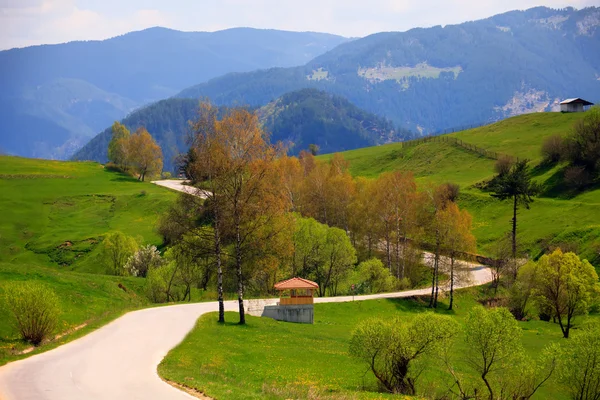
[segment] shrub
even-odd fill
[[[560,160],[562,156],[564,151],[563,138],[559,135],[552,135],[545,139],[542,145],[541,152],[545,162],[552,163],[556,163]]]
[[[571,166],[566,169],[564,176],[565,183],[570,187],[574,189],[581,189],[590,184],[591,180],[590,173],[582,166]]]
[[[172,178],[172,174],[169,172],[163,172],[162,174],[162,178],[165,179],[170,179]]]
[[[163,264],[163,260],[155,245],[148,245],[141,248],[132,255],[129,258],[124,268],[130,275],[134,276],[145,277],[150,269],[159,267]]]
[[[145,288],[148,298],[155,303],[162,303],[172,301],[179,301],[183,299],[185,294],[185,290],[181,285],[181,280],[175,263],[170,263],[160,267],[151,269],[148,272]]]
[[[512,156],[505,155],[501,155],[497,160],[495,164],[494,169],[497,174],[501,176],[508,174],[515,163],[515,161]]]
[[[5,294],[7,306],[13,316],[16,327],[19,331],[23,339],[37,346],[53,332],[57,325],[59,312],[59,302],[58,298],[53,291],[38,283],[30,282],[22,282],[24,283],[13,284],[7,287]]]
[[[416,382],[419,375],[419,370],[413,366],[421,358],[438,353],[440,349],[449,346],[452,339],[458,331],[458,325],[452,318],[431,313],[418,314],[410,323],[404,319],[385,320],[380,318],[366,320],[359,324],[352,334],[349,350],[350,355],[362,360],[370,369],[378,380],[382,389],[387,392],[414,395],[416,391]]]

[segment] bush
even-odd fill
[[[148,298],[155,303],[163,303],[171,301],[180,301],[184,298],[185,292],[185,288],[181,286],[180,278],[177,273],[177,268],[174,262],[160,267],[151,269],[150,269],[147,276],[145,288]]]
[[[170,179],[172,178],[172,174],[169,172],[163,172],[162,174],[162,178],[165,179]]]
[[[560,160],[562,156],[564,151],[563,138],[559,135],[552,135],[545,139],[542,145],[541,152],[545,162],[552,163],[556,163]]]
[[[495,164],[494,169],[497,174],[501,176],[508,174],[515,163],[515,161],[512,156],[505,155],[501,155],[497,160]]]
[[[418,360],[426,356],[436,355],[441,349],[450,345],[452,339],[458,331],[458,325],[452,318],[431,313],[423,313],[418,315],[410,322],[400,318],[389,320],[378,318],[364,321],[358,325],[352,334],[349,349],[350,355],[363,361],[373,373],[378,380],[382,390],[390,393],[415,395],[416,391],[416,383],[420,373],[419,369],[414,367]]]
[[[146,277],[149,270],[153,268],[158,268],[163,264],[163,260],[155,245],[148,245],[141,248],[132,255],[129,258],[124,268],[129,274],[133,276]]]
[[[591,183],[591,178],[589,173],[584,167],[580,166],[570,166],[565,170],[564,178],[566,185],[574,189],[578,190],[583,188]]]
[[[58,298],[53,291],[40,284],[31,282],[25,282],[11,285],[6,288],[5,294],[7,306],[13,316],[15,324],[23,339],[37,346],[53,332],[57,325],[59,313],[59,302]]]

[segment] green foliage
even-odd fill
[[[356,252],[348,236],[344,230],[322,224],[311,218],[297,218],[296,229],[293,238],[294,245],[293,272],[312,279],[319,284],[319,296],[323,296],[327,293],[334,296],[338,293],[340,286],[351,271],[352,266],[357,262]]]
[[[559,365],[559,378],[570,395],[570,399],[579,400],[591,400],[600,398],[600,325],[595,323],[585,326],[575,337],[571,339],[564,346],[561,353],[561,359]]]
[[[585,113],[583,118],[577,121],[575,125],[572,133],[568,135],[565,141],[565,147],[566,157],[573,167],[583,167],[593,178],[597,178],[600,173],[600,106],[595,106]]]
[[[45,339],[49,338],[54,331],[57,325],[59,314],[59,302],[58,298],[54,292],[46,286],[35,282],[23,282],[19,283],[14,283],[5,287],[5,300],[8,307],[11,312],[16,327],[20,333],[23,339],[37,346]]]
[[[138,247],[138,245],[134,238],[127,236],[121,232],[114,232],[106,235],[100,246],[100,256],[106,268],[107,274],[116,275],[127,275],[129,271],[126,265],[130,257],[134,255]]]
[[[377,258],[375,258],[361,262],[355,269],[355,271],[349,276],[349,285],[355,284],[355,293],[360,294],[379,293],[392,291],[396,286],[396,282],[394,277],[391,273],[388,268],[386,268],[381,260]]]
[[[576,316],[587,314],[592,306],[596,304],[600,290],[597,273],[591,264],[586,260],[581,260],[575,253],[563,253],[559,248],[551,254],[542,256],[537,264],[535,295],[539,303],[540,311],[549,310],[551,316],[557,319],[565,338],[568,338]]]
[[[125,126],[118,122],[114,122],[111,129],[112,133],[112,136],[108,146],[108,159],[115,164],[121,167],[121,169],[125,170],[127,166],[127,159],[128,155],[126,143],[130,137],[130,132]]]
[[[137,250],[134,254],[129,257],[123,268],[126,270],[129,275],[141,277],[146,277],[149,270],[160,267],[163,263],[160,253],[154,245],[146,245]]]
[[[177,268],[176,263],[172,262],[158,268],[151,269],[148,273],[145,284],[146,294],[151,301],[155,303],[163,303],[171,301],[180,301],[183,297],[183,289],[177,279]]]
[[[416,394],[416,382],[419,374],[414,366],[420,359],[434,354],[451,343],[451,339],[457,334],[457,323],[449,317],[437,315],[432,313],[424,313],[416,316],[410,323],[402,319],[385,320],[380,318],[376,318],[364,321],[356,327],[352,334],[349,347],[349,353],[365,363],[381,384],[383,389],[389,393]]]

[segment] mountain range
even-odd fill
[[[0,151],[7,153],[31,157],[54,158],[66,158],[114,121],[119,120],[142,105],[168,97],[191,85],[234,71],[240,72],[272,67],[288,67],[302,64],[348,40],[340,36],[318,33],[238,28],[215,32],[183,32],[162,28],[153,28],[101,41],[87,41],[13,49],[0,52]]]
[[[244,73],[232,73],[189,88],[177,95],[184,98],[208,97],[221,105],[244,104],[252,106],[264,105],[287,92],[307,87],[317,88],[346,98],[363,109],[388,118],[400,126],[425,134],[449,128],[495,121],[510,116],[530,112],[555,110],[560,100],[572,97],[581,97],[594,102],[600,102],[600,8],[592,7],[579,10],[568,8],[559,10],[538,7],[524,11],[513,11],[474,22],[397,32],[380,33],[345,43],[299,67],[275,68]]]
[[[411,137],[411,132],[395,128],[394,124],[386,119],[360,109],[344,98],[314,89],[305,89],[288,93],[262,107],[254,109],[258,114],[261,122],[271,137],[271,141],[284,143],[291,154],[297,154],[302,150],[307,150],[310,144],[315,144],[325,153],[376,145],[403,140]],[[144,125],[162,148],[164,159],[164,170],[175,171],[175,160],[178,154],[187,151],[187,139],[190,132],[189,121],[195,119],[198,106],[198,99],[170,98],[139,109],[121,121],[131,132]],[[107,162],[107,148],[112,135],[112,128],[107,128],[88,143],[72,157],[77,160],[92,160],[102,162]]]

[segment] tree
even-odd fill
[[[509,302],[510,310],[516,319],[520,320],[526,317],[527,313],[527,309],[531,299],[533,298],[537,283],[539,273],[538,264],[535,262],[528,262],[519,269],[516,281],[512,287],[510,293]]]
[[[390,291],[394,289],[394,277],[390,272],[378,258],[373,258],[369,260],[361,262],[356,269],[357,282],[352,282],[361,288],[361,292],[365,293],[380,293]]]
[[[136,240],[125,235],[121,232],[115,232],[113,233],[109,233],[103,240],[101,244],[100,251],[101,258],[106,266],[108,274],[115,275],[126,275],[128,271],[125,267],[128,259],[134,254],[138,247]]]
[[[223,260],[222,240],[224,227],[223,220],[225,200],[220,183],[219,178],[228,172],[228,156],[225,146],[225,142],[221,130],[217,129],[217,108],[208,102],[200,102],[197,119],[191,123],[192,132],[190,145],[194,150],[193,164],[188,167],[194,172],[193,176],[197,179],[203,177],[206,181],[207,191],[200,188],[196,190],[196,198],[205,197],[207,201],[201,206],[205,213],[209,215],[211,224],[213,228],[212,233],[213,254],[217,276],[217,297],[219,308],[218,323],[225,323],[223,288]]]
[[[552,310],[552,316],[557,319],[564,337],[568,338],[576,316],[586,314],[591,306],[595,302],[600,291],[600,285],[598,281],[598,276],[593,266],[586,260],[581,260],[575,253],[563,253],[559,248],[551,254],[542,256],[537,263],[537,272],[536,297],[541,307]]]
[[[501,200],[512,199],[513,203],[512,234],[512,257],[515,261],[517,257],[517,212],[520,205],[529,210],[530,204],[533,200],[532,196],[535,196],[539,191],[539,185],[532,181],[528,165],[528,160],[521,160],[514,164],[507,173],[501,173],[494,177],[490,183],[490,189],[493,191],[492,196]],[[512,278],[516,279],[516,270]]]
[[[600,170],[600,107],[596,106],[585,113],[584,117],[576,122],[573,129],[573,132],[566,137],[565,144],[567,158],[572,166],[579,167],[583,167],[588,174],[593,178],[597,177]]]
[[[52,290],[36,282],[21,282],[7,285],[5,289],[5,297],[7,306],[11,313],[16,327],[19,331],[23,339],[37,346],[53,332],[57,326],[59,311],[60,313],[58,297]]]
[[[416,395],[416,382],[419,374],[414,367],[415,362],[423,358],[437,354],[443,347],[449,347],[451,341],[458,331],[457,323],[449,317],[430,313],[418,314],[411,322],[398,318],[391,320],[386,320],[379,318],[370,319],[362,322],[354,330],[350,341],[349,354],[365,362],[380,384],[382,389],[390,393]]]
[[[162,258],[155,245],[146,245],[137,250],[127,261],[124,268],[131,276],[146,277],[148,271],[153,268],[157,268],[161,266],[163,262]]]
[[[130,138],[130,132],[125,126],[117,121],[115,121],[112,127],[112,137],[108,147],[108,159],[120,167],[123,171],[127,171],[130,157],[128,144],[127,144]]]
[[[348,274],[353,266],[356,262],[356,252],[346,232],[338,228],[330,227],[327,230],[326,241],[321,252],[322,260],[318,266],[316,272],[316,280],[319,285],[319,291],[321,296],[325,294],[325,290],[328,290],[330,296],[336,296],[339,284]]]
[[[139,175],[138,179],[144,182],[146,175],[159,175],[163,168],[162,154],[162,150],[145,128],[141,127],[129,138],[128,142],[131,164],[136,170]]]
[[[279,154],[278,149],[269,144],[268,137],[261,126],[257,115],[239,107],[239,109],[233,109],[221,120],[216,122],[216,130],[222,139],[226,163],[224,173],[218,175],[213,178],[223,198],[224,223],[226,222],[234,244],[234,261],[238,284],[238,299],[240,324],[245,324],[245,314],[243,301],[244,285],[244,276],[243,272],[244,258],[251,250],[249,246],[253,239],[261,230],[261,226],[269,223],[271,219],[289,210],[289,205],[286,201],[287,197],[280,184],[274,182],[277,175],[274,166],[274,161]]]
[[[460,254],[474,252],[476,249],[476,240],[474,236],[471,232],[472,228],[472,216],[465,210],[459,210],[458,206],[453,202],[449,202],[445,208],[440,211],[440,224],[445,227],[443,229],[445,235],[442,240],[442,246],[443,252],[449,257],[450,281],[450,301],[448,309],[452,311],[454,296],[454,286],[458,276],[457,269],[459,262],[457,259]]]
[[[546,138],[542,144],[541,153],[543,157],[545,162],[552,164],[557,163],[561,158],[564,152],[564,142],[563,138],[559,135],[551,135]]]
[[[319,150],[319,146],[315,144],[309,144],[309,150],[312,155],[315,156],[317,155]]]
[[[570,393],[570,398],[574,400],[596,400],[600,398],[600,326],[596,323],[587,326],[566,344],[562,350],[562,355],[558,370],[560,379]]]
[[[465,383],[460,377],[450,366],[450,371],[461,394],[461,398],[494,400],[499,399],[530,399],[544,383],[548,381],[554,372],[558,355],[556,346],[547,347],[537,362],[527,357],[521,343],[522,332],[517,322],[505,307],[487,309],[477,306],[467,316],[465,329],[467,350],[465,357],[470,366],[481,380],[487,392],[487,396],[482,395],[477,386],[470,392]]]

